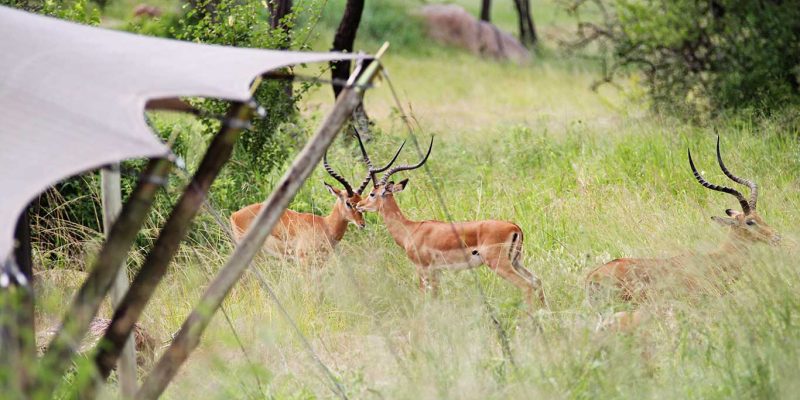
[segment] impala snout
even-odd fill
[[[363,200],[356,205],[356,209],[357,211],[362,213],[367,212],[373,212],[377,209],[374,204],[371,204],[375,202],[371,202],[369,198]]]

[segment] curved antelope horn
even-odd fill
[[[327,151],[323,158],[323,164],[324,168],[329,175],[342,184],[347,192],[348,196],[349,197],[353,196],[353,192],[352,188],[345,178],[340,175],[334,171],[332,167],[328,164],[327,159]]]
[[[406,141],[402,142],[392,159],[383,167],[377,169],[373,168],[370,160],[359,136],[358,135],[358,140],[365,163],[367,164],[368,170],[367,174],[361,183],[356,193],[361,194],[371,180],[374,185],[378,185],[377,174],[386,170],[396,161],[404,146]]]
[[[736,197],[740,204],[745,214],[750,214],[750,206],[742,194],[738,191],[734,189],[728,187],[720,186],[712,184],[705,180],[697,170],[693,162],[690,149],[689,148],[688,153],[689,162],[695,178],[701,185],[709,189],[726,193],[730,194]]]
[[[417,164],[413,165],[402,165],[394,167],[385,174],[381,179],[377,185],[383,185],[387,182],[389,177],[394,174],[398,172],[403,171],[413,170],[418,168],[422,166],[427,160],[430,154],[431,154],[434,137],[432,136],[428,151],[424,157]]]
[[[734,175],[728,170],[724,164],[721,156],[720,147],[720,139],[718,135],[717,142],[717,159],[720,167],[723,172],[727,177],[736,182],[743,185],[747,186],[750,190],[750,195],[749,204],[751,209],[755,210],[757,205],[758,189],[758,185],[750,180],[738,177]]]

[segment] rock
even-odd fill
[[[153,362],[157,344],[156,340],[139,324],[134,324],[134,335],[137,363],[140,366],[146,366]],[[96,318],[91,321],[89,331],[80,345],[78,352],[83,354],[96,347],[97,342],[101,339],[111,322],[111,319],[101,318]],[[47,329],[37,334],[37,342],[39,345],[39,352],[43,353],[46,351],[50,341],[58,331],[59,326],[55,326]]]
[[[132,14],[136,17],[147,17],[151,18],[158,17],[162,15],[162,11],[159,7],[146,4],[142,3],[137,5],[134,9]]]
[[[519,63],[525,63],[531,59],[530,52],[513,36],[499,29],[491,23],[479,20],[470,14],[460,6],[452,4],[435,4],[422,7],[418,13],[424,21],[429,36],[442,44],[455,46],[470,50],[473,54],[504,60],[509,60]]]

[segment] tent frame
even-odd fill
[[[127,291],[125,291],[125,259],[152,205],[158,189],[165,184],[173,162],[173,158],[154,158],[150,160],[133,191],[115,219],[119,176],[110,171],[103,171],[104,223],[107,237],[85,281],[64,314],[62,325],[42,358],[32,379],[21,379],[23,392],[30,397],[52,397],[63,376],[71,366],[78,344],[85,335],[105,296],[114,287],[115,312],[111,324],[95,350],[96,378],[77,382],[73,390],[83,398],[96,398],[98,385],[106,379],[117,362],[126,344],[132,342],[131,333],[144,308],[167,271],[168,266],[205,199],[212,183],[230,157],[235,143],[243,131],[248,128],[258,107],[252,102],[233,102],[217,134],[210,145],[197,171],[173,210],[144,264]],[[385,43],[373,59],[364,58],[351,76],[328,116],[294,161],[273,192],[265,201],[265,206],[255,220],[251,229],[206,291],[199,304],[188,317],[170,347],[136,393],[136,398],[158,398],[174,376],[178,369],[197,346],[203,331],[229,291],[240,278],[261,247],[288,204],[319,162],[328,147],[363,99],[363,93],[380,71],[379,59],[389,46]],[[133,362],[132,373],[122,374],[123,398],[129,398],[136,383],[135,355],[126,361]],[[252,93],[260,82],[258,77],[251,88]]]

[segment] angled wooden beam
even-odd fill
[[[63,317],[61,327],[49,345],[47,351],[42,358],[36,376],[34,393],[36,398],[50,398],[64,374],[71,365],[71,359],[78,344],[84,337],[104,298],[117,275],[132,244],[151,207],[157,191],[163,184],[172,164],[168,159],[152,159],[145,169],[136,187],[123,208],[95,262],[88,277],[74,298]]]
[[[228,293],[241,277],[263,244],[291,200],[318,163],[326,150],[361,101],[362,90],[373,78],[379,70],[380,64],[375,61],[368,65],[355,83],[356,76],[351,77],[350,83],[338,98],[333,109],[321,126],[298,155],[266,201],[245,235],[228,261],[206,290],[198,304],[184,323],[171,344],[150,373],[145,379],[136,395],[136,399],[154,399],[159,397],[198,344],[201,336]],[[385,44],[375,57],[379,56],[387,49]]]

